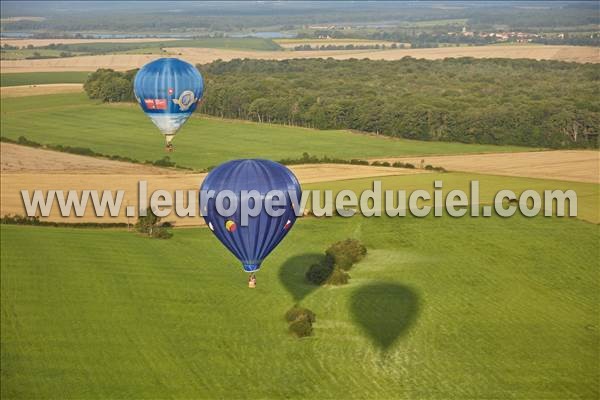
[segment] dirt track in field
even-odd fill
[[[440,166],[450,171],[472,172],[486,174],[536,178],[593,183],[600,183],[600,151],[573,150],[505,153],[441,156],[409,157],[386,159],[380,159],[391,162],[399,161],[412,163],[418,167],[423,159],[425,165]]]
[[[192,63],[208,63],[218,59],[226,61],[237,58],[268,59],[278,60],[298,58],[324,58],[331,57],[335,59],[366,58],[377,60],[397,60],[407,56],[425,59],[440,59],[453,57],[496,58],[522,58],[556,60],[564,61],[600,63],[600,48],[595,47],[575,46],[513,45],[515,46],[484,46],[419,49],[324,51],[247,51],[223,49],[193,48],[165,48],[173,55]],[[2,62],[1,73],[57,71],[94,71],[99,68],[111,68],[117,70],[125,70],[137,68],[154,59],[162,57],[160,55],[117,54],[111,55],[83,56],[64,58],[33,60],[7,60]]]
[[[4,98],[15,97],[20,97],[40,95],[53,94],[74,93],[83,91],[83,84],[73,83],[71,84],[51,84],[29,85],[18,86],[0,87],[0,97]]]
[[[177,190],[183,190],[186,196],[183,204],[187,204],[187,191],[198,189],[206,174],[181,172],[174,170],[87,157],[2,143],[1,147],[1,169],[2,173],[1,186],[0,214],[25,214],[20,192],[23,188],[31,192],[36,189],[47,190],[115,190],[120,189],[125,190],[121,214],[114,218],[99,218],[94,215],[90,206],[83,217],[61,218],[57,204],[53,206],[50,217],[44,219],[51,221],[86,222],[128,222],[124,211],[127,205],[137,205],[138,181],[145,180],[148,184],[148,194],[161,188],[173,194]],[[300,165],[291,167],[301,183],[308,183],[380,176],[411,174],[423,172],[406,169],[332,164]],[[203,224],[202,218],[179,218],[172,216],[164,219],[175,222],[179,226],[190,226]],[[197,194],[190,197],[193,201],[197,201]]]

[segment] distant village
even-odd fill
[[[461,38],[466,41],[470,42],[470,39],[479,41],[484,40],[488,43],[493,42],[513,42],[520,43],[541,42],[550,40],[563,40],[576,37],[586,40],[593,40],[595,43],[600,37],[600,33],[576,34],[575,35],[561,32],[557,32],[550,34],[540,34],[528,32],[514,31],[496,31],[492,32],[468,30],[467,26],[463,26],[461,30],[444,33],[428,33],[429,38],[442,37],[450,38],[453,37],[460,41]],[[348,32],[345,34],[348,38],[349,31],[356,30],[357,27],[336,25],[324,26],[319,26],[315,25],[304,27],[310,29],[320,31],[317,38],[324,39],[330,39],[336,37],[335,32]]]
[[[467,37],[477,37],[494,39],[498,41],[515,41],[519,43],[525,43],[532,42],[533,40],[541,37],[541,35],[536,34],[532,33],[518,32],[480,32],[468,31],[464,25],[461,32],[448,32],[447,34],[450,36],[456,36],[461,35]],[[564,38],[564,34],[562,33],[557,37]]]

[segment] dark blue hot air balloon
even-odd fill
[[[175,58],[161,58],[144,65],[137,73],[134,82],[134,93],[137,101],[143,110],[151,119],[165,137],[167,148],[172,149],[171,142],[177,132],[192,114],[203,95],[204,86],[202,77],[198,70],[191,64]]]
[[[296,219],[292,197],[296,197],[296,204],[300,204],[301,190],[298,180],[287,167],[273,161],[257,159],[243,159],[230,161],[220,165],[209,173],[201,186],[201,197],[213,189],[216,195],[203,205],[202,214],[209,227],[220,241],[241,261],[245,271],[253,272],[259,269],[262,262],[281,241],[289,231]],[[248,217],[247,226],[243,226],[242,201],[249,201],[241,196],[244,190],[249,192],[254,190],[258,192],[263,205],[258,215]],[[231,191],[237,203],[237,211],[232,216],[223,216],[218,213],[216,196],[222,191]],[[264,206],[267,195],[273,196],[275,190],[283,193],[282,197],[276,199],[282,203],[275,207],[275,201],[271,204],[276,211],[282,211],[280,216],[272,216]],[[227,209],[231,204],[226,197],[224,205]],[[255,207],[255,201],[249,200],[250,207]]]

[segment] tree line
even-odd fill
[[[600,122],[600,70],[596,65],[549,61],[463,58],[439,60],[419,60],[407,57],[399,61],[308,59],[275,61],[263,60],[248,60],[217,61],[199,67],[205,78],[207,89],[201,111],[214,116],[310,127],[320,129],[349,129],[409,139],[490,144],[503,144],[558,148],[573,147],[597,147]],[[132,99],[131,83],[136,71],[122,73],[99,69],[84,86],[90,97],[110,101],[127,101]]]
[[[342,44],[338,45],[334,44],[320,45],[314,45],[314,47],[309,44],[305,44],[296,46],[294,48],[295,51],[302,51],[323,50],[327,51],[334,50],[369,50],[390,49],[405,48],[404,44],[391,43],[391,44],[378,44]],[[408,45],[405,47],[409,47]]]
[[[477,35],[471,36],[466,36],[455,34],[449,34],[448,31],[457,31],[457,26],[448,26],[441,32],[426,32],[416,28],[400,28],[386,29],[373,31],[365,29],[358,29],[350,32],[338,29],[321,29],[303,33],[298,35],[298,38],[312,38],[329,37],[335,39],[347,39],[345,40],[358,39],[375,40],[406,43],[411,48],[434,48],[442,46],[463,44],[472,45],[489,45],[497,42],[496,38],[488,37],[481,37]],[[435,30],[441,29],[437,26]]]

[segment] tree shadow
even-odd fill
[[[350,300],[350,308],[354,320],[368,336],[376,346],[385,352],[401,337],[407,333],[419,314],[419,299],[417,293],[410,287],[394,283],[377,282],[361,286],[352,293]]]
[[[319,288],[319,286],[306,282],[305,275],[309,267],[313,264],[321,262],[324,258],[324,254],[314,253],[305,253],[288,258],[279,270],[279,279],[287,290],[293,297],[295,302],[298,302],[305,298],[310,293]]]

